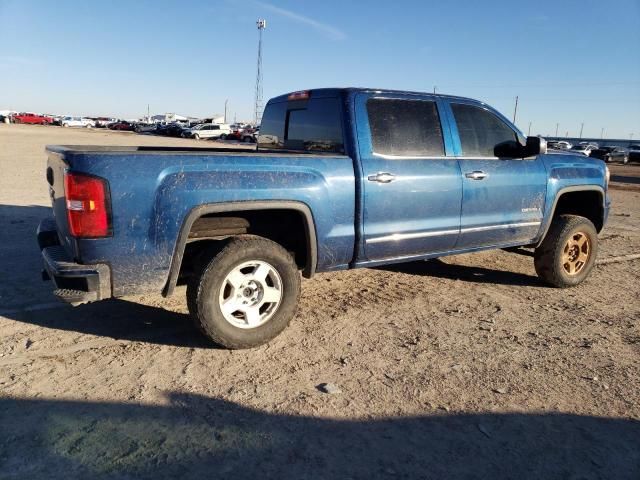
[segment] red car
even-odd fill
[[[45,116],[32,113],[27,113],[23,112],[23,113],[14,114],[12,118],[13,123],[36,124],[45,125],[49,125],[53,123],[53,118]]]
[[[125,121],[120,121],[118,122],[112,123],[108,125],[108,128],[112,130],[127,131],[134,131],[134,126],[132,123]]]

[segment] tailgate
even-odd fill
[[[69,231],[66,208],[66,202],[64,184],[64,175],[69,166],[62,153],[48,151],[48,158],[46,176],[49,187],[49,193],[51,201],[59,239],[61,243],[69,255],[75,259],[76,255],[75,240],[69,235]]]

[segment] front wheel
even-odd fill
[[[200,135],[198,134],[196,134],[192,137],[196,140],[200,140]]]
[[[222,140],[226,140],[227,136],[226,134],[221,134],[223,135],[220,135],[219,139]]]
[[[563,288],[577,285],[584,281],[594,266],[597,254],[598,242],[597,232],[592,222],[586,218],[573,215],[562,215],[554,219],[548,232],[540,246],[534,252],[534,264],[538,276],[547,283],[553,286]]]
[[[300,276],[294,259],[282,246],[265,238],[249,235],[242,235],[231,239],[219,252],[205,255],[187,287],[187,301],[189,310],[198,328],[217,344],[232,349],[251,348],[267,343],[286,328],[296,312],[300,293]]]

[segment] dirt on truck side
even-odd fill
[[[0,125],[0,326],[0,478],[231,478],[593,478],[640,479],[640,191],[612,189],[613,207],[609,222],[600,236],[599,264],[585,283],[572,289],[550,289],[536,277],[530,251],[497,251],[369,269],[319,275],[303,282],[300,310],[289,328],[266,346],[241,352],[217,349],[192,326],[181,286],[172,297],[129,297],[74,308],[57,301],[40,278],[41,262],[33,230],[49,210],[44,148],[46,144],[161,145],[198,145],[210,143],[96,130],[90,131],[23,125]],[[640,176],[640,164],[624,166],[624,178]]]

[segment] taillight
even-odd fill
[[[105,179],[82,174],[67,172],[64,179],[67,215],[70,232],[74,237],[89,238],[106,237],[112,235],[112,223],[110,207],[110,198],[108,184]]]

